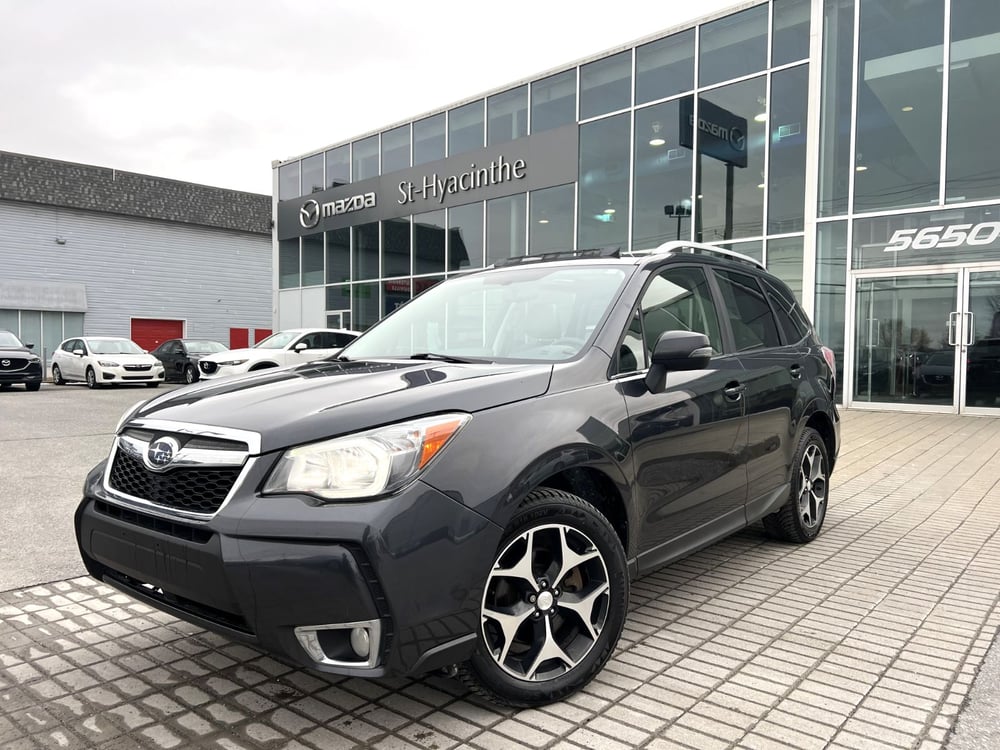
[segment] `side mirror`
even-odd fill
[[[671,371],[685,371],[703,369],[708,365],[712,355],[712,349],[706,334],[687,331],[666,331],[659,336],[652,353],[652,362],[645,379],[646,388],[652,393],[658,393],[664,391],[666,372]]]
[[[25,343],[25,347],[30,350],[31,348],[32,350],[35,346],[35,344],[33,343]]]
[[[308,344],[304,342],[299,342],[292,348],[296,352],[300,352],[305,350],[308,348]]]
[[[77,356],[81,357],[85,355],[85,350],[81,349],[74,349],[72,353]]]

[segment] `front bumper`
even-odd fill
[[[474,643],[482,584],[502,530],[465,506],[418,481],[391,499],[324,505],[300,496],[265,497],[239,490],[208,523],[199,523],[124,505],[103,486],[103,464],[89,474],[83,500],[76,513],[76,532],[83,559],[89,574],[157,608],[201,626],[252,643],[318,671],[371,677],[428,671],[468,658]],[[325,659],[303,647],[302,631],[330,634],[327,628],[362,622],[376,623],[372,659],[346,658],[332,646]],[[255,465],[242,486],[258,487],[268,467]]]
[[[18,384],[42,382],[43,378],[42,369],[40,363],[32,363],[23,368],[14,370],[9,370],[0,366],[0,384]]]
[[[163,382],[165,377],[164,370],[162,366],[155,366],[148,370],[128,370],[121,366],[113,367],[95,366],[95,373],[98,383],[128,383],[151,382]]]

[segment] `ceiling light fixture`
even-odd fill
[[[544,218],[538,221],[538,223],[543,224],[548,224],[549,222],[549,220]]]
[[[649,140],[649,145],[652,146],[657,147],[665,145],[666,141],[661,137],[659,135],[662,126],[659,121],[654,121],[651,125],[654,137]]]
[[[912,112],[914,109],[914,107],[910,105],[906,105],[901,108],[902,113],[903,112]]]

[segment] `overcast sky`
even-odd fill
[[[502,0],[498,2],[414,0],[241,0],[0,0],[0,149],[217,186],[271,194],[271,162],[318,149],[571,62],[742,3],[738,0]]]

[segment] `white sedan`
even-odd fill
[[[333,355],[361,334],[354,331],[343,329],[304,329],[289,329],[275,333],[250,348],[230,350],[206,356],[198,361],[201,380],[209,380],[271,368],[310,362]]]
[[[55,351],[52,358],[52,380],[58,386],[74,381],[84,381],[90,389],[104,385],[130,383],[144,383],[149,387],[157,387],[164,379],[163,364],[129,339],[116,337],[86,337],[66,338]]]

